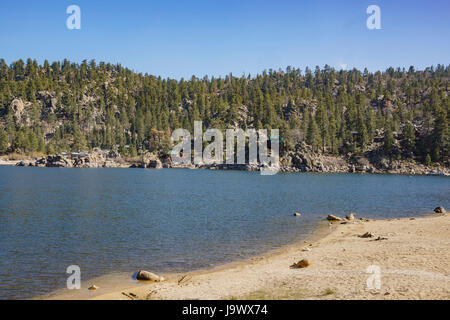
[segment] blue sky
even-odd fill
[[[284,0],[272,1],[236,0],[186,0],[182,1],[160,0],[97,1],[87,0],[20,1],[2,0],[0,4],[0,56],[9,63],[20,58],[25,59],[29,57],[40,62],[67,59],[78,63],[85,59],[118,63],[139,72],[174,78],[209,75],[222,76],[231,72],[236,75],[261,73],[264,69],[284,68],[289,65],[301,68],[329,65],[336,68],[342,67],[375,70],[383,70],[390,66],[397,67],[408,67],[412,65],[419,69],[440,63],[446,65],[450,63],[450,0],[383,1],[375,0],[366,1]],[[66,7],[76,3],[81,9],[81,30],[67,30],[66,25]],[[370,30],[366,28],[367,8],[371,3],[381,7],[381,30]]]

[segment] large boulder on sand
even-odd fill
[[[158,282],[166,280],[164,278],[164,277],[157,275],[148,271],[143,270],[139,270],[136,277],[138,280],[142,280]]]

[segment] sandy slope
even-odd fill
[[[276,255],[254,258],[244,263],[240,263],[217,270],[189,273],[180,283],[181,275],[171,275],[166,282],[152,283],[135,288],[102,294],[101,287],[93,298],[98,299],[292,299],[450,299],[450,214],[411,219],[381,220],[367,222],[357,221],[345,224],[337,224],[332,226],[333,231],[321,239],[310,244],[298,244]],[[372,265],[377,265],[381,270],[381,289],[367,289],[367,280],[371,275],[365,271]],[[301,269],[291,269],[290,264],[304,258],[311,260],[312,266]],[[367,231],[374,234],[374,238],[360,238]],[[379,236],[388,238],[384,240],[375,240]],[[312,251],[301,251],[306,247],[310,247]]]

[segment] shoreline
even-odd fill
[[[162,282],[147,282],[129,281],[114,288],[101,287],[95,291],[88,291],[86,286],[97,283],[89,282],[78,292],[77,297],[56,293],[34,299],[98,299],[102,300],[179,299],[384,299],[450,299],[450,214],[432,214],[414,218],[401,218],[381,220],[358,220],[333,223],[331,227],[327,223],[321,224],[303,241],[292,243],[257,256],[227,263],[207,269],[182,273],[162,274],[167,280]],[[367,290],[366,281],[370,274],[365,272],[367,267],[375,264],[381,268],[382,284],[381,289]],[[302,269],[293,269],[289,267],[302,258],[312,261],[312,265]],[[362,238],[357,236],[369,231],[375,235],[371,238]],[[307,246],[310,251],[303,251]]]
[[[113,272],[82,281],[80,290],[75,290],[57,289],[43,295],[32,297],[33,300],[40,299],[60,299],[64,300],[69,299],[96,299],[99,295],[112,294],[128,289],[140,288],[149,284],[147,281],[140,281],[135,278],[136,270],[133,275],[133,272]],[[174,280],[187,275],[202,275],[226,270],[255,262],[266,258],[275,257],[305,245],[305,243],[311,243],[318,240],[328,235],[331,231],[326,220],[321,221],[317,221],[313,229],[302,239],[282,245],[280,247],[268,250],[258,254],[221,263],[208,267],[180,272],[157,273],[168,280]],[[106,290],[103,286],[104,293],[86,290],[93,284],[101,284],[106,285]],[[112,287],[111,282],[120,282],[120,284],[114,284]],[[114,286],[118,288],[116,290],[112,289]]]
[[[182,169],[197,170],[240,171],[257,172],[260,170],[253,168],[249,170],[236,167],[236,165],[231,165],[228,167],[224,165],[210,166],[175,166],[156,168],[146,168],[138,167],[134,164],[130,163],[123,163],[111,164],[100,166],[81,166],[83,167],[73,166],[67,167],[28,165],[31,164],[30,160],[4,160],[0,159],[0,166],[27,167],[52,168],[86,169],[116,168],[125,169],[154,169],[158,170],[163,169]],[[356,171],[345,171],[341,170],[329,171],[320,171],[312,170],[308,171],[294,170],[294,168],[287,169],[285,168],[276,173],[307,173],[330,174],[355,174],[384,175],[382,174],[391,175],[429,176],[435,176],[450,177],[450,170],[446,167],[435,167],[437,168],[423,170],[418,172],[413,170],[408,172],[393,170],[380,170],[372,172],[354,170]],[[26,165],[19,165],[25,161]]]

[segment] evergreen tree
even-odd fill
[[[416,140],[414,127],[413,126],[411,122],[407,121],[404,126],[403,129],[403,136],[402,146],[405,152],[409,154],[413,152],[415,149]]]
[[[433,139],[432,154],[432,159],[435,163],[441,161],[443,156],[448,154],[449,137],[448,126],[447,113],[445,109],[439,106],[436,110],[436,115],[434,123],[434,127],[432,135]]]
[[[306,138],[306,142],[313,147],[313,150],[317,151],[317,150],[321,143],[319,129],[315,120],[311,115],[308,124],[308,126]]]
[[[0,154],[5,153],[7,153],[6,152],[8,148],[8,137],[6,131],[2,128],[0,126]]]
[[[99,147],[110,149],[118,145],[122,153],[133,154],[147,151],[162,152],[170,145],[170,132],[180,127],[192,132],[194,119],[203,121],[204,128],[224,128],[234,127],[263,129],[278,128],[286,139],[282,152],[292,150],[301,139],[323,153],[338,154],[366,151],[377,146],[372,142],[381,135],[383,127],[386,134],[382,148],[391,153],[396,150],[392,131],[402,131],[404,137],[401,143],[403,154],[424,160],[428,153],[434,162],[448,163],[449,143],[449,84],[450,66],[417,70],[410,68],[408,72],[392,68],[371,73],[367,70],[337,71],[330,67],[306,69],[304,74],[292,67],[277,71],[269,70],[255,76],[245,75],[238,77],[232,75],[216,78],[165,79],[147,74],[139,74],[121,66],[84,60],[80,65],[67,60],[51,63],[45,60],[42,66],[32,59],[14,61],[9,65],[0,58],[0,109],[1,147],[7,151],[24,153],[38,151],[50,153]],[[151,144],[151,129],[163,132],[157,144]]]
[[[392,127],[390,121],[386,121],[384,132],[383,146],[384,150],[388,153],[391,153],[393,150],[395,144],[395,140],[393,134]]]

